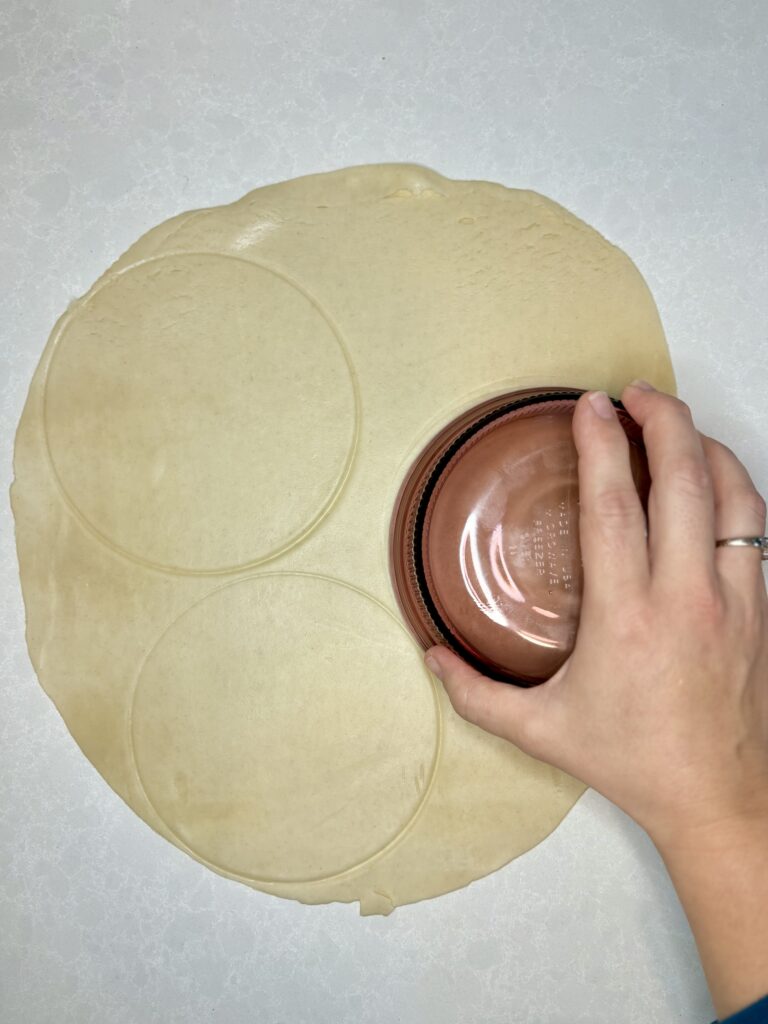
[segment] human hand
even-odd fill
[[[579,399],[572,426],[579,457],[580,533],[584,580],[581,617],[573,654],[550,680],[529,690],[486,679],[444,647],[426,653],[427,665],[442,679],[453,706],[465,719],[516,744],[523,750],[572,774],[620,806],[648,831],[663,856],[692,926],[718,1014],[729,1015],[768,992],[768,719],[768,598],[758,549],[715,548],[715,538],[764,534],[766,508],[743,466],[727,448],[697,433],[686,405],[647,386],[632,385],[623,390],[623,404],[642,428],[652,477],[647,522],[631,476],[626,436],[606,395],[594,392]]]
[[[580,531],[585,582],[581,618],[574,652],[553,678],[536,688],[524,689],[486,679],[444,647],[427,652],[428,666],[442,679],[455,710],[472,723],[508,739],[523,750],[572,774],[624,809],[661,844],[745,815],[768,818],[768,603],[759,550],[715,547],[715,538],[764,533],[765,505],[738,459],[722,445],[697,433],[686,405],[674,398],[642,386],[627,386],[621,398],[643,431],[652,477],[647,524],[630,472],[627,440],[608,399],[600,393],[581,397],[574,415],[573,432],[579,455]]]

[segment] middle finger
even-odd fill
[[[622,398],[627,409],[642,428],[652,481],[648,507],[650,556],[653,576],[662,575],[670,579],[694,582],[697,578],[711,582],[715,579],[714,497],[710,471],[700,438],[687,407],[675,397],[651,389],[630,385],[624,391]]]

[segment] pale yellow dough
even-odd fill
[[[393,499],[412,459],[432,434],[455,415],[485,397],[537,383],[598,387],[617,393],[628,379],[641,376],[670,391],[675,382],[653,299],[630,259],[573,215],[543,196],[484,182],[453,181],[413,165],[380,165],[317,175],[258,189],[230,206],[182,214],[146,234],[58,321],[35,375],[17,436],[13,501],[30,653],[42,685],[55,702],[79,746],[118,794],[155,830],[215,870],[271,893],[311,903],[359,900],[362,913],[378,913],[466,885],[534,846],[556,826],[583,791],[580,784],[461,721],[452,711],[400,620],[388,576],[387,535]]]

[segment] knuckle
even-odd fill
[[[588,518],[590,513],[602,529],[620,529],[636,522],[639,510],[638,499],[636,492],[626,487],[614,487],[602,490],[596,494],[586,512]]]
[[[714,453],[724,458],[738,460],[733,450],[722,442],[716,439],[702,435],[704,441],[709,449]]]
[[[689,406],[682,400],[676,396],[660,392],[656,392],[653,396],[656,403],[656,407],[654,411],[657,419],[670,422],[676,419],[683,419],[689,422],[692,421],[692,414]]]
[[[722,512],[726,509],[735,507],[753,517],[761,523],[765,522],[768,513],[765,499],[753,486],[747,484],[731,488],[728,492],[717,497],[716,504],[718,511]]]
[[[626,605],[622,610],[621,615],[616,617],[614,627],[617,638],[624,646],[630,645],[636,642],[647,643],[648,638],[654,635],[655,631],[652,609],[646,602],[638,601]]]
[[[449,691],[449,697],[454,709],[459,716],[469,722],[473,722],[473,713],[472,688],[467,681],[450,686]]]
[[[685,604],[689,615],[700,628],[704,628],[709,634],[723,626],[726,616],[726,607],[722,596],[714,585],[709,581],[688,585]]]
[[[692,421],[692,415],[690,407],[681,399],[675,396],[666,396],[668,400],[668,405],[671,412],[689,421]]]
[[[452,702],[455,709],[460,716],[471,724],[480,725],[484,717],[484,708],[482,698],[482,688],[476,676],[469,676],[461,681],[455,692],[455,697]]]
[[[768,513],[768,506],[764,497],[754,488],[748,487],[745,491],[743,498],[744,504],[748,511],[753,514],[761,523],[765,523]]]
[[[521,749],[532,754],[545,748],[548,736],[545,717],[530,709],[527,714],[521,716],[515,725],[514,736],[509,738]]]
[[[677,398],[675,400],[677,410],[681,416],[690,421],[693,419],[692,412],[688,404]]]
[[[684,494],[695,498],[699,498],[708,493],[712,486],[710,472],[705,462],[692,456],[685,456],[671,460],[667,468],[667,475],[677,490]]]

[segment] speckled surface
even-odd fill
[[[0,262],[3,288],[0,354],[3,488],[10,484],[13,434],[34,367],[56,315],[143,231],[178,211],[226,202],[265,182],[356,163],[405,159],[425,163],[452,177],[483,177],[544,191],[629,251],[650,283],[666,326],[682,394],[695,408],[701,427],[738,449],[764,492],[768,490],[768,413],[763,372],[767,341],[768,7],[760,0],[728,4],[706,0],[491,2],[222,3],[70,0],[36,7],[7,0],[0,11]],[[709,1021],[713,1014],[687,926],[651,844],[630,822],[594,794],[585,797],[555,835],[534,851],[466,890],[380,918],[360,919],[351,906],[306,907],[268,897],[213,875],[156,836],[122,804],[79,753],[33,675],[26,653],[11,517],[2,517],[2,715],[0,719],[0,1017],[5,1024],[251,1023],[551,1024]]]

